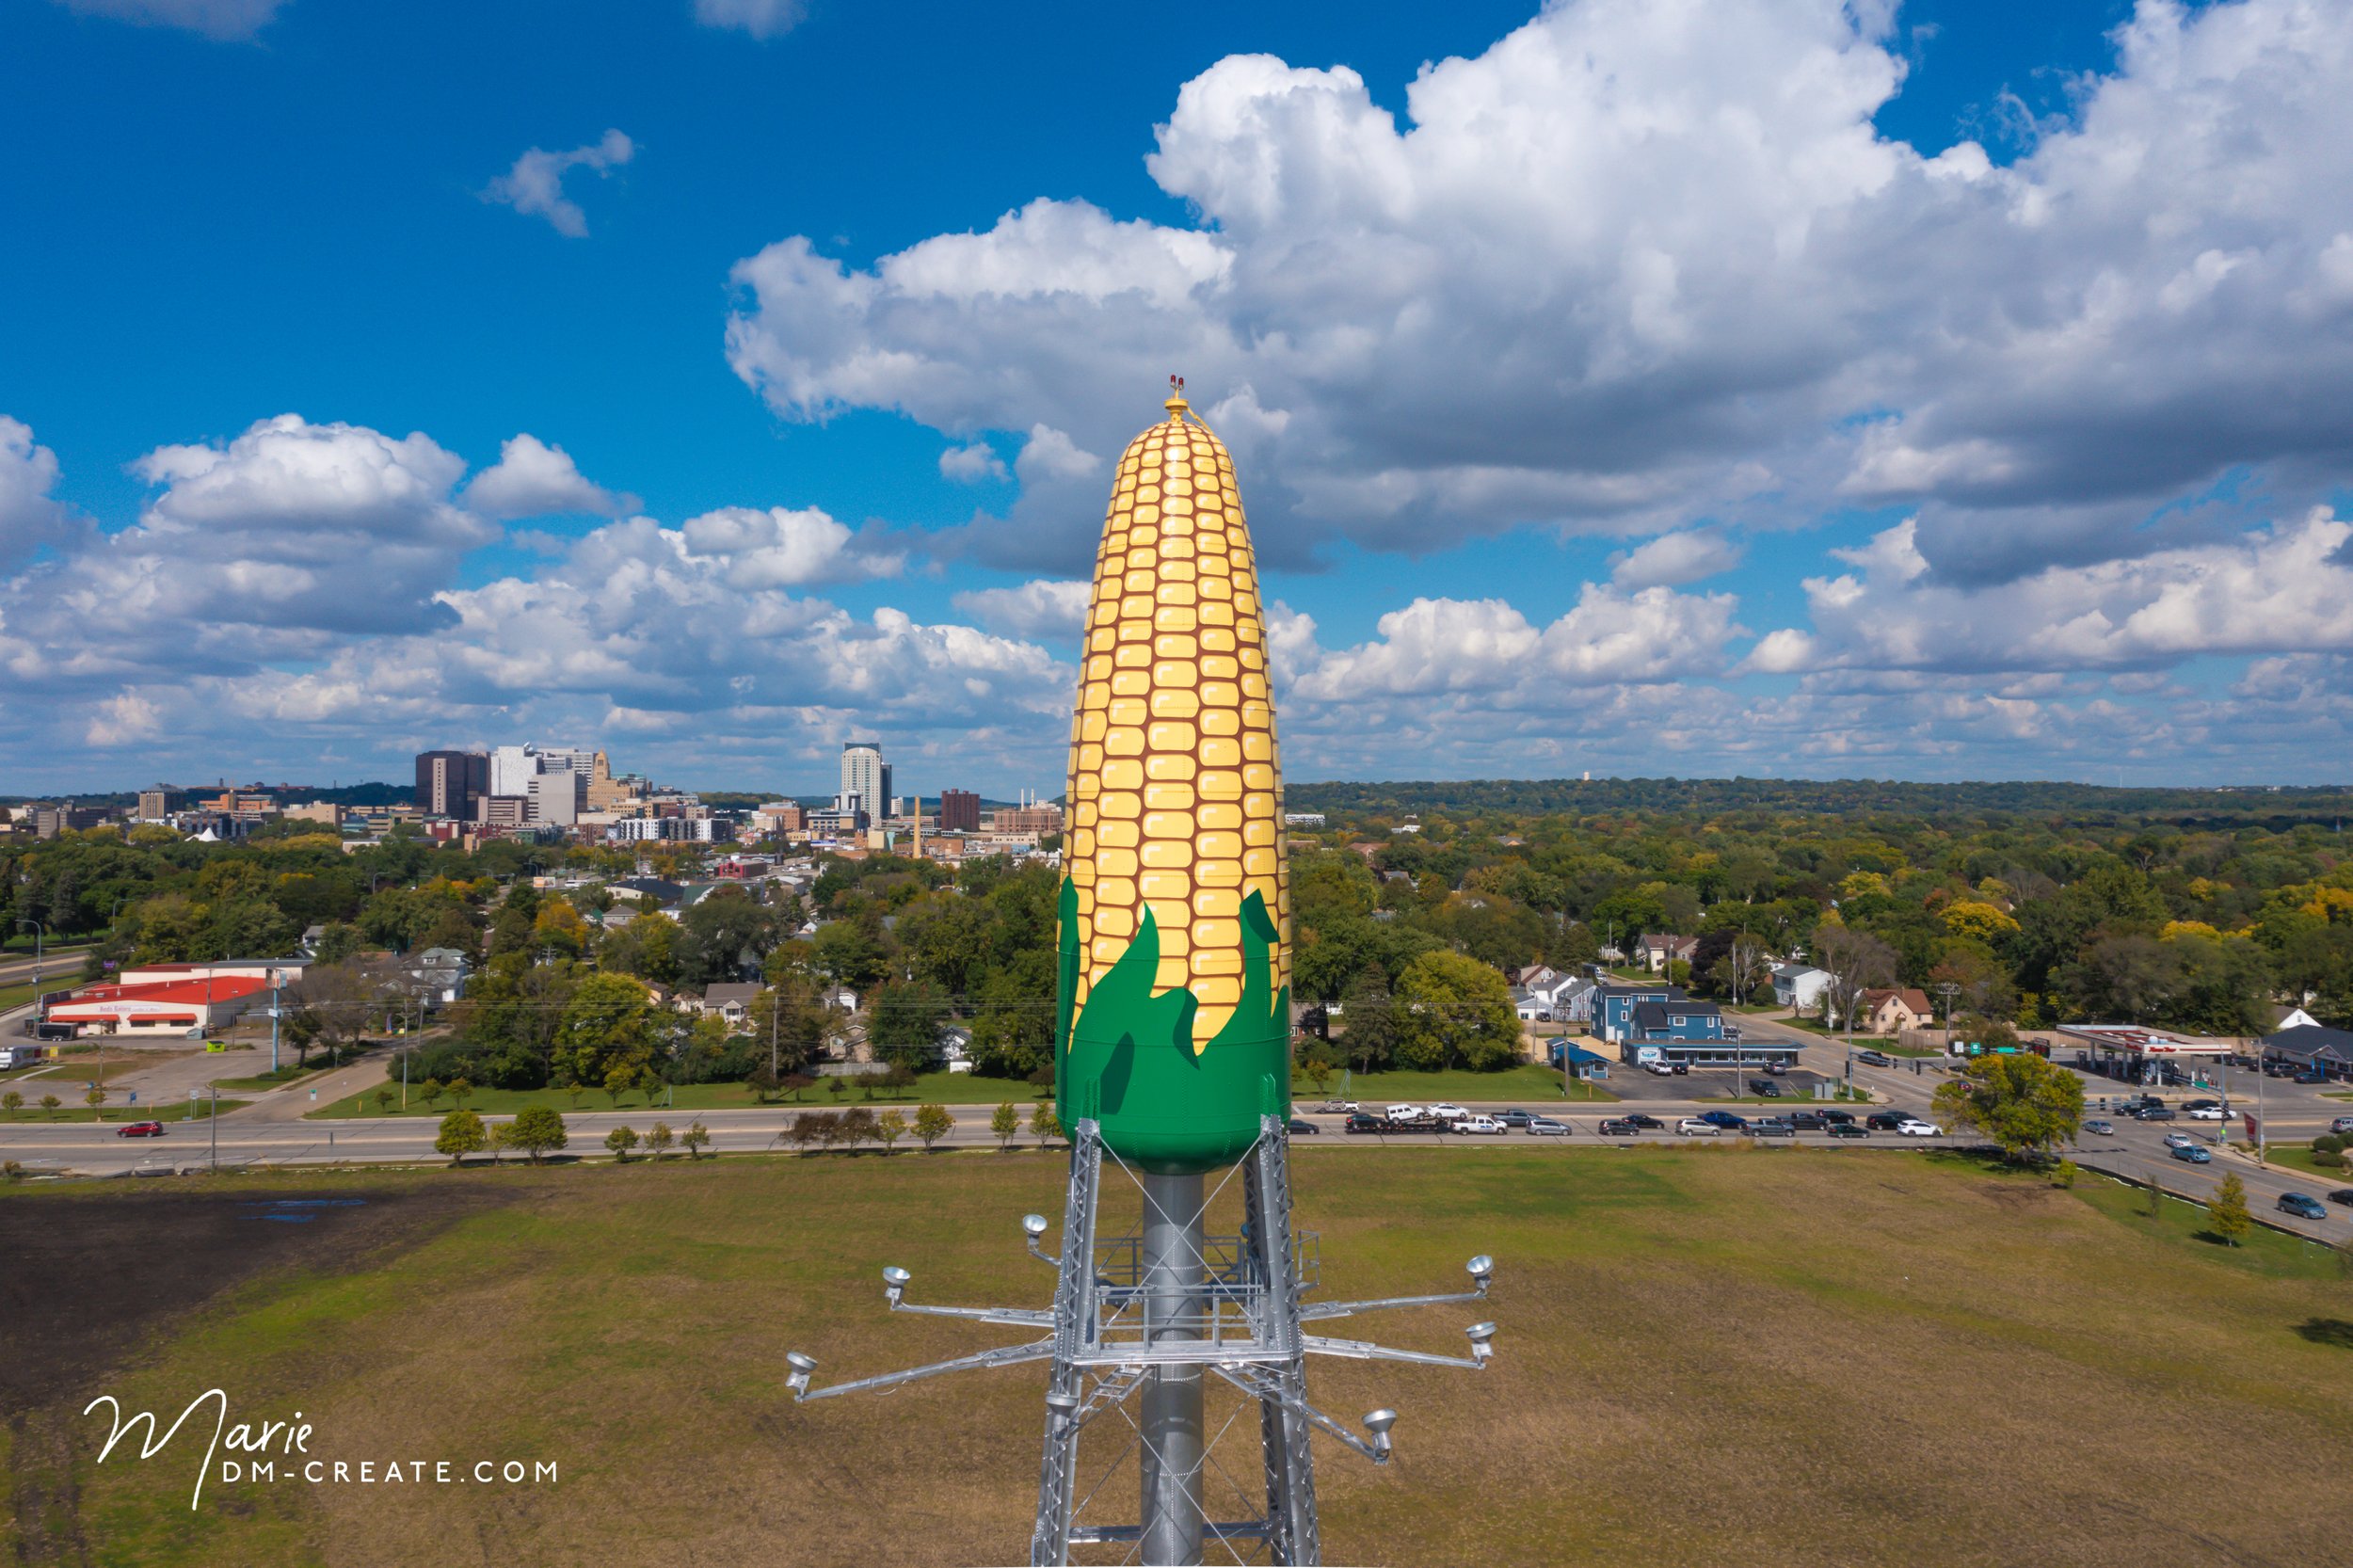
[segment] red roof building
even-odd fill
[[[146,984],[108,984],[86,987],[48,1006],[49,1021],[77,1023],[86,1033],[168,1032],[216,1029],[243,1013],[255,997],[270,988],[267,980],[257,976],[217,975],[210,977]]]

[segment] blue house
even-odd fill
[[[1690,999],[1679,986],[1635,984],[1597,986],[1593,1013],[1597,1033],[1618,1047],[1620,1059],[1628,1063],[1660,1062],[1695,1067],[1763,1067],[1775,1063],[1794,1064],[1799,1051],[1796,1043],[1773,1040],[1744,1041],[1739,1027],[1727,1024],[1718,1004]]]

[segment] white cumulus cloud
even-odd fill
[[[601,175],[632,161],[637,149],[630,137],[616,129],[609,129],[599,141],[565,152],[551,152],[534,147],[520,156],[507,173],[495,178],[481,195],[486,201],[511,206],[520,214],[542,216],[562,235],[584,239],[588,232],[584,211],[565,194],[564,180],[569,169],[586,168]]]
[[[958,591],[952,598],[955,608],[991,630],[1023,638],[1075,638],[1082,629],[1091,589],[1090,583],[1078,581],[1032,580],[1017,586]]]
[[[524,432],[502,443],[500,462],[476,475],[464,491],[465,506],[482,517],[503,520],[564,513],[584,513],[610,516],[636,510],[642,504],[636,496],[606,490],[583,476],[568,454]]]

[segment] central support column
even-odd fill
[[[1204,1522],[1201,1481],[1204,1444],[1202,1371],[1197,1368],[1162,1368],[1149,1371],[1142,1388],[1142,1562],[1152,1568],[1193,1568],[1202,1562]],[[1205,1180],[1200,1174],[1166,1176],[1144,1174],[1141,1258],[1145,1329],[1152,1344],[1202,1338],[1206,1284],[1201,1215]]]

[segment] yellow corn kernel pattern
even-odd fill
[[[1281,786],[1257,572],[1230,458],[1222,442],[1172,398],[1169,419],[1138,436],[1120,459],[1096,564],[1071,749],[1067,867],[1076,888],[1081,964],[1078,1003],[1127,949],[1150,907],[1160,939],[1158,988],[1190,987],[1200,1003],[1193,1032],[1198,1050],[1229,1017],[1241,991],[1241,904],[1252,890],[1261,894],[1278,927],[1275,985],[1289,983],[1288,875],[1281,846]]]

